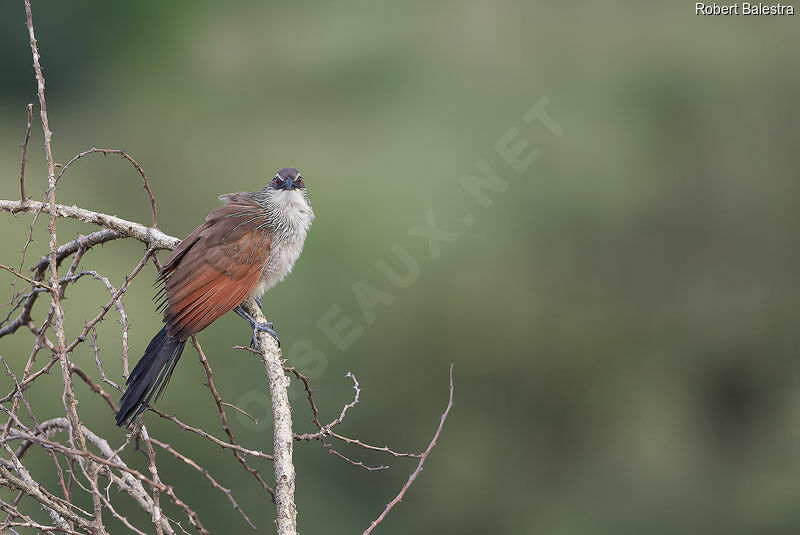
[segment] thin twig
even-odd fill
[[[379,471],[389,469],[389,465],[382,465],[374,467],[373,466],[369,466],[360,461],[355,461],[344,455],[334,449],[327,443],[323,443],[323,445],[330,453],[344,460],[350,464],[357,467],[362,468],[368,471]]]
[[[82,430],[84,436],[104,457],[82,452],[47,439],[47,435],[57,431],[65,431],[69,429],[69,421],[65,418],[55,418],[42,423],[41,427],[45,432],[45,436],[34,436],[28,433],[19,433],[8,438],[23,441],[17,451],[18,454],[34,443],[44,446],[74,459],[79,457],[90,456],[99,463],[123,472],[122,477],[116,475],[109,469],[103,474],[112,479],[114,484],[134,498],[145,511],[152,515],[153,501],[145,490],[142,483],[155,484],[154,482],[139,472],[128,467],[114,452],[106,440],[94,433],[84,426]],[[166,517],[162,517],[162,526],[165,532],[169,535],[174,533]],[[177,505],[189,513],[190,519],[196,518],[196,514],[181,501]],[[159,483],[159,488],[162,492],[166,492],[167,487]]]
[[[71,370],[89,386],[91,390],[102,397],[113,409],[116,413],[117,408],[110,395],[101,387],[91,379],[92,378],[76,364],[72,363]]]
[[[32,279],[20,273],[14,269],[5,265],[0,264],[0,269],[6,270],[14,275],[19,278],[33,285],[47,290],[53,293],[54,289],[52,287],[47,285],[43,283]]]
[[[223,429],[228,437],[230,444],[235,445],[236,443],[235,437],[229,424],[223,406],[223,402],[213,382],[213,373],[209,362],[195,336],[191,336],[192,343],[198,355],[201,364],[205,370],[207,381],[207,385],[211,393],[217,407]],[[262,487],[265,490],[274,498],[274,491],[261,476],[256,469],[250,467],[242,455],[237,450],[231,450],[234,456],[248,473],[252,474]]]
[[[384,510],[370,525],[361,535],[368,535],[385,519],[388,514],[402,499],[407,491],[417,478],[423,469],[423,466],[428,456],[435,446],[443,428],[446,419],[453,405],[453,395],[454,391],[453,374],[453,364],[451,364],[449,374],[449,397],[447,405],[443,413],[440,418],[439,424],[433,438],[420,458],[418,465],[407,481],[403,486],[397,496],[389,502]]]
[[[369,450],[386,453],[395,457],[414,457],[419,458],[423,454],[417,453],[409,453],[397,452],[391,449],[387,446],[380,447],[371,445],[356,439],[352,439],[343,435],[339,434],[331,429],[335,426],[341,425],[349,409],[354,407],[359,403],[361,390],[356,377],[351,371],[344,376],[352,379],[355,392],[353,401],[344,406],[339,416],[330,423],[324,426],[320,424],[318,420],[314,422],[320,431],[313,433],[295,434],[294,439],[300,441],[307,441],[320,440],[325,448],[349,461],[349,459],[340,454],[331,448],[324,440],[324,436],[329,436],[350,444]],[[283,367],[288,371],[292,372],[302,380],[306,386],[307,396],[313,412],[316,408],[312,395],[313,391],[309,392],[310,387],[308,378],[304,376],[291,367]]]
[[[85,252],[95,245],[101,244],[122,237],[122,234],[112,230],[105,229],[85,236],[80,235],[74,240],[59,247],[57,253],[57,262],[60,262],[69,255],[81,251]],[[35,288],[30,292],[21,297],[16,304],[9,312],[4,320],[0,321],[0,325],[7,322],[18,308],[22,305],[22,311],[12,322],[0,329],[0,338],[13,333],[20,327],[26,325],[31,319],[31,311],[41,289]],[[45,272],[49,265],[50,258],[49,254],[42,257],[36,265],[29,270],[34,271],[33,280],[40,282],[44,279]],[[20,265],[19,272],[24,264],[24,253]]]
[[[27,161],[27,151],[30,138],[32,123],[32,110],[33,104],[29,103],[26,107],[27,123],[25,136],[22,145],[22,152],[20,166],[20,191],[21,201],[24,203],[27,199],[25,188],[25,168]]]
[[[145,443],[147,453],[149,462],[149,471],[151,472],[153,480],[155,484],[151,486],[154,506],[152,516],[153,523],[156,528],[157,535],[163,535],[163,530],[161,524],[161,510],[158,484],[161,483],[158,473],[156,462],[156,457],[150,437],[145,426],[141,425],[139,432]]]
[[[243,454],[266,459],[273,460],[273,456],[265,453],[263,451],[247,449],[237,444],[233,444],[223,441],[201,429],[184,423],[174,416],[164,412],[149,404],[148,409],[161,417],[174,423],[181,429],[185,431],[189,431],[198,435],[225,449],[233,449]]]
[[[304,389],[306,393],[312,413],[312,421],[317,428],[318,429],[323,429],[319,419],[319,413],[318,408],[314,400],[313,395],[314,392],[311,388],[309,378],[303,374],[295,367],[284,366],[284,370],[291,372],[304,384]]]
[[[252,529],[257,530],[257,528],[252,522],[238,503],[234,498],[231,490],[221,485],[206,469],[202,467],[186,455],[180,453],[171,446],[156,439],[151,438],[152,443],[162,448],[200,473],[208,480],[213,487],[218,489],[226,495],[231,503],[234,509],[241,515],[244,520]]]
[[[100,312],[93,319],[86,323],[81,333],[71,344],[64,349],[67,353],[71,352],[81,343],[85,341],[89,333],[94,326],[102,320],[113,305],[117,304],[120,297],[127,289],[133,279],[146,264],[148,260],[153,253],[153,249],[148,249],[138,264],[126,278],[124,282],[117,291],[113,292],[110,300],[102,308]]]
[[[96,327],[92,327],[92,334],[90,342],[90,346],[93,350],[95,358],[96,365],[100,374],[101,381],[121,392],[124,390],[115,382],[109,379],[106,374],[100,357],[99,347],[97,343],[97,332]]]
[[[156,203],[155,198],[151,189],[144,170],[131,156],[121,149],[108,149],[93,147],[78,154],[71,159],[68,163],[64,165],[56,178],[56,184],[71,165],[78,160],[90,154],[100,153],[106,156],[110,154],[118,155],[130,162],[141,176],[143,183],[143,188],[147,192],[151,206],[152,224],[153,229],[157,227],[157,222]]]
[[[6,440],[23,440],[35,443],[54,450],[64,455],[78,459],[87,459],[104,466],[124,472],[140,482],[157,487],[159,491],[167,495],[175,505],[183,509],[192,523],[203,535],[208,533],[200,522],[196,513],[177,496],[171,487],[147,477],[138,470],[128,467],[110,447],[107,442],[90,431],[84,425],[82,428],[84,437],[100,449],[101,453],[110,457],[108,458],[95,454],[90,451],[82,451],[50,440],[46,438],[21,431],[12,433]],[[68,429],[70,423],[64,418],[53,420],[59,422],[60,429]],[[152,499],[149,499],[151,506],[148,510],[152,515]],[[136,493],[144,493],[142,485]]]
[[[56,193],[55,170],[51,141],[52,133],[49,127],[45,94],[45,81],[39,59],[40,55],[34,29],[30,0],[25,0],[26,20],[29,35],[37,86],[46,157],[48,178],[48,201],[50,213],[50,219],[48,227],[49,236],[51,283],[51,301],[54,312],[53,326],[57,339],[57,354],[61,364],[63,382],[64,386],[63,401],[70,424],[70,441],[77,441],[82,452],[87,452],[86,442],[81,430],[82,426],[77,409],[77,405],[72,386],[69,357],[65,350],[66,344],[64,329],[64,314],[60,300],[60,290],[57,261],[58,242],[56,232]],[[102,534],[106,533],[101,518],[102,505],[97,494],[92,493],[95,515],[92,531]],[[86,459],[85,471],[88,479],[92,482],[92,486],[96,491],[96,480],[97,472],[91,459]]]
[[[253,416],[243,409],[231,403],[226,402],[222,401],[221,404],[223,406],[230,407],[251,420],[257,425],[260,423],[259,419]]]
[[[150,441],[154,444],[160,447],[199,472],[208,480],[213,487],[218,489],[226,495],[234,508],[243,518],[248,525],[255,530],[257,529],[241,507],[235,499],[231,490],[223,486],[204,468],[187,456],[179,452],[174,448],[168,444],[151,437]],[[118,407],[107,393],[77,366],[73,365],[73,371],[86,382],[92,390],[104,399],[113,413],[118,412]]]

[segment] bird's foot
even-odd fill
[[[272,336],[280,349],[281,343],[279,338],[273,327],[273,322],[265,322],[263,323],[255,323],[252,325],[253,329],[253,334],[251,342],[251,347],[258,350],[258,340],[257,338],[258,332],[266,332]]]
[[[273,322],[258,322],[240,306],[234,309],[235,312],[249,323],[253,331],[250,347],[253,348],[258,349],[258,332],[266,332],[274,338],[279,348],[281,345],[279,338],[273,327],[274,327]]]

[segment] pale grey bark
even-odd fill
[[[295,490],[295,472],[293,462],[293,437],[291,410],[288,397],[289,378],[284,372],[281,351],[273,337],[265,332],[258,332],[259,350],[268,375],[274,427],[274,461],[276,485],[275,490],[275,499],[277,507],[277,535],[297,535],[296,518],[297,512],[294,498]],[[266,317],[254,301],[246,300],[241,306],[258,322],[267,322]]]
[[[56,217],[65,217],[79,220],[119,232],[125,236],[139,240],[154,249],[174,249],[181,240],[175,237],[166,234],[160,230],[114,216],[92,211],[74,206],[55,204],[55,213]],[[50,208],[48,204],[28,199],[24,202],[20,201],[0,200],[0,211],[13,213],[24,212],[35,212],[40,211],[50,214]]]

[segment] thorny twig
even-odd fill
[[[56,184],[71,165],[78,160],[90,154],[99,153],[106,156],[110,154],[118,155],[131,163],[140,175],[142,177],[143,187],[146,191],[148,195],[151,207],[152,223],[153,228],[157,227],[156,201],[143,168],[128,154],[124,151],[119,149],[108,149],[94,147],[82,152],[73,157],[68,163],[64,165],[56,178]]]
[[[0,264],[0,268],[7,271],[11,273],[16,277],[21,279],[37,287],[41,288],[50,292],[54,291],[52,287],[41,282],[31,279],[12,268],[2,264]]]
[[[181,453],[168,444],[151,437],[150,441],[154,444],[160,447],[188,465],[203,475],[210,483],[213,487],[218,489],[224,493],[232,504],[234,509],[240,513],[248,524],[255,528],[234,497],[231,490],[220,485],[215,478],[212,477],[208,471],[193,460],[187,456]],[[73,371],[87,383],[91,390],[101,396],[106,402],[113,413],[117,412],[118,408],[116,404],[109,395],[84,372],[78,367],[73,364]],[[119,448],[120,451],[114,451],[115,455],[119,454],[123,448]]]
[[[22,152],[20,166],[20,197],[22,202],[25,202],[27,199],[25,187],[25,168],[27,161],[27,152],[32,126],[32,112],[33,104],[29,103],[26,107],[27,122],[26,125],[26,131],[22,145]]]
[[[72,385],[69,358],[65,349],[64,312],[61,303],[61,296],[57,262],[58,242],[56,231],[56,215],[54,210],[56,203],[56,186],[54,161],[51,143],[52,132],[50,132],[45,95],[45,83],[39,59],[40,57],[32,19],[30,0],[25,0],[26,22],[29,34],[40,107],[40,113],[43,132],[47,166],[48,182],[47,196],[50,209],[50,219],[48,224],[50,257],[51,287],[51,305],[54,311],[53,327],[57,338],[57,355],[61,365],[63,386],[63,401],[70,424],[70,442],[74,444],[76,440],[81,451],[88,452],[85,439],[80,431],[82,426]],[[104,534],[105,530],[102,520],[102,506],[98,495],[94,492],[92,496],[94,508],[94,521],[91,531]],[[97,482],[97,468],[89,458],[85,463],[78,462],[94,489]]]
[[[16,303],[11,309],[4,320],[0,321],[0,338],[13,333],[20,327],[26,325],[31,319],[30,313],[40,292],[50,289],[49,285],[45,288],[37,287],[30,292],[18,298]],[[59,263],[65,258],[76,253],[76,260],[81,256],[77,254],[80,250],[84,252],[97,245],[122,237],[121,233],[111,230],[105,229],[85,236],[79,236],[74,240],[59,247],[57,253],[57,262]],[[33,280],[39,283],[44,280],[46,270],[49,266],[50,256],[45,254],[30,271],[34,272]],[[7,325],[3,326],[4,323],[8,322],[15,311],[22,306],[20,314]],[[62,291],[63,284],[71,281],[62,281]]]
[[[293,439],[304,441],[323,440],[323,445],[329,452],[347,460],[354,464],[358,464],[345,457],[334,450],[324,442],[324,436],[330,436],[346,443],[356,445],[364,449],[386,453],[394,457],[420,457],[422,454],[397,452],[391,449],[387,446],[380,447],[371,445],[363,442],[357,439],[351,439],[332,430],[334,426],[341,425],[349,409],[354,407],[359,403],[361,390],[356,377],[351,371],[344,376],[352,379],[355,392],[353,401],[344,405],[339,416],[330,423],[324,426],[320,424],[318,420],[314,421],[320,431],[313,433],[295,434]],[[313,412],[316,408],[313,398],[313,392],[306,388],[307,396]],[[288,367],[287,370],[298,375],[294,368]],[[308,378],[301,378],[306,385],[308,382]]]

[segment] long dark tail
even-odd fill
[[[144,411],[154,396],[158,399],[167,385],[184,348],[186,342],[178,340],[169,336],[165,326],[151,341],[142,357],[127,380],[127,389],[120,400],[120,408],[116,416],[116,424],[120,427],[133,420]]]

